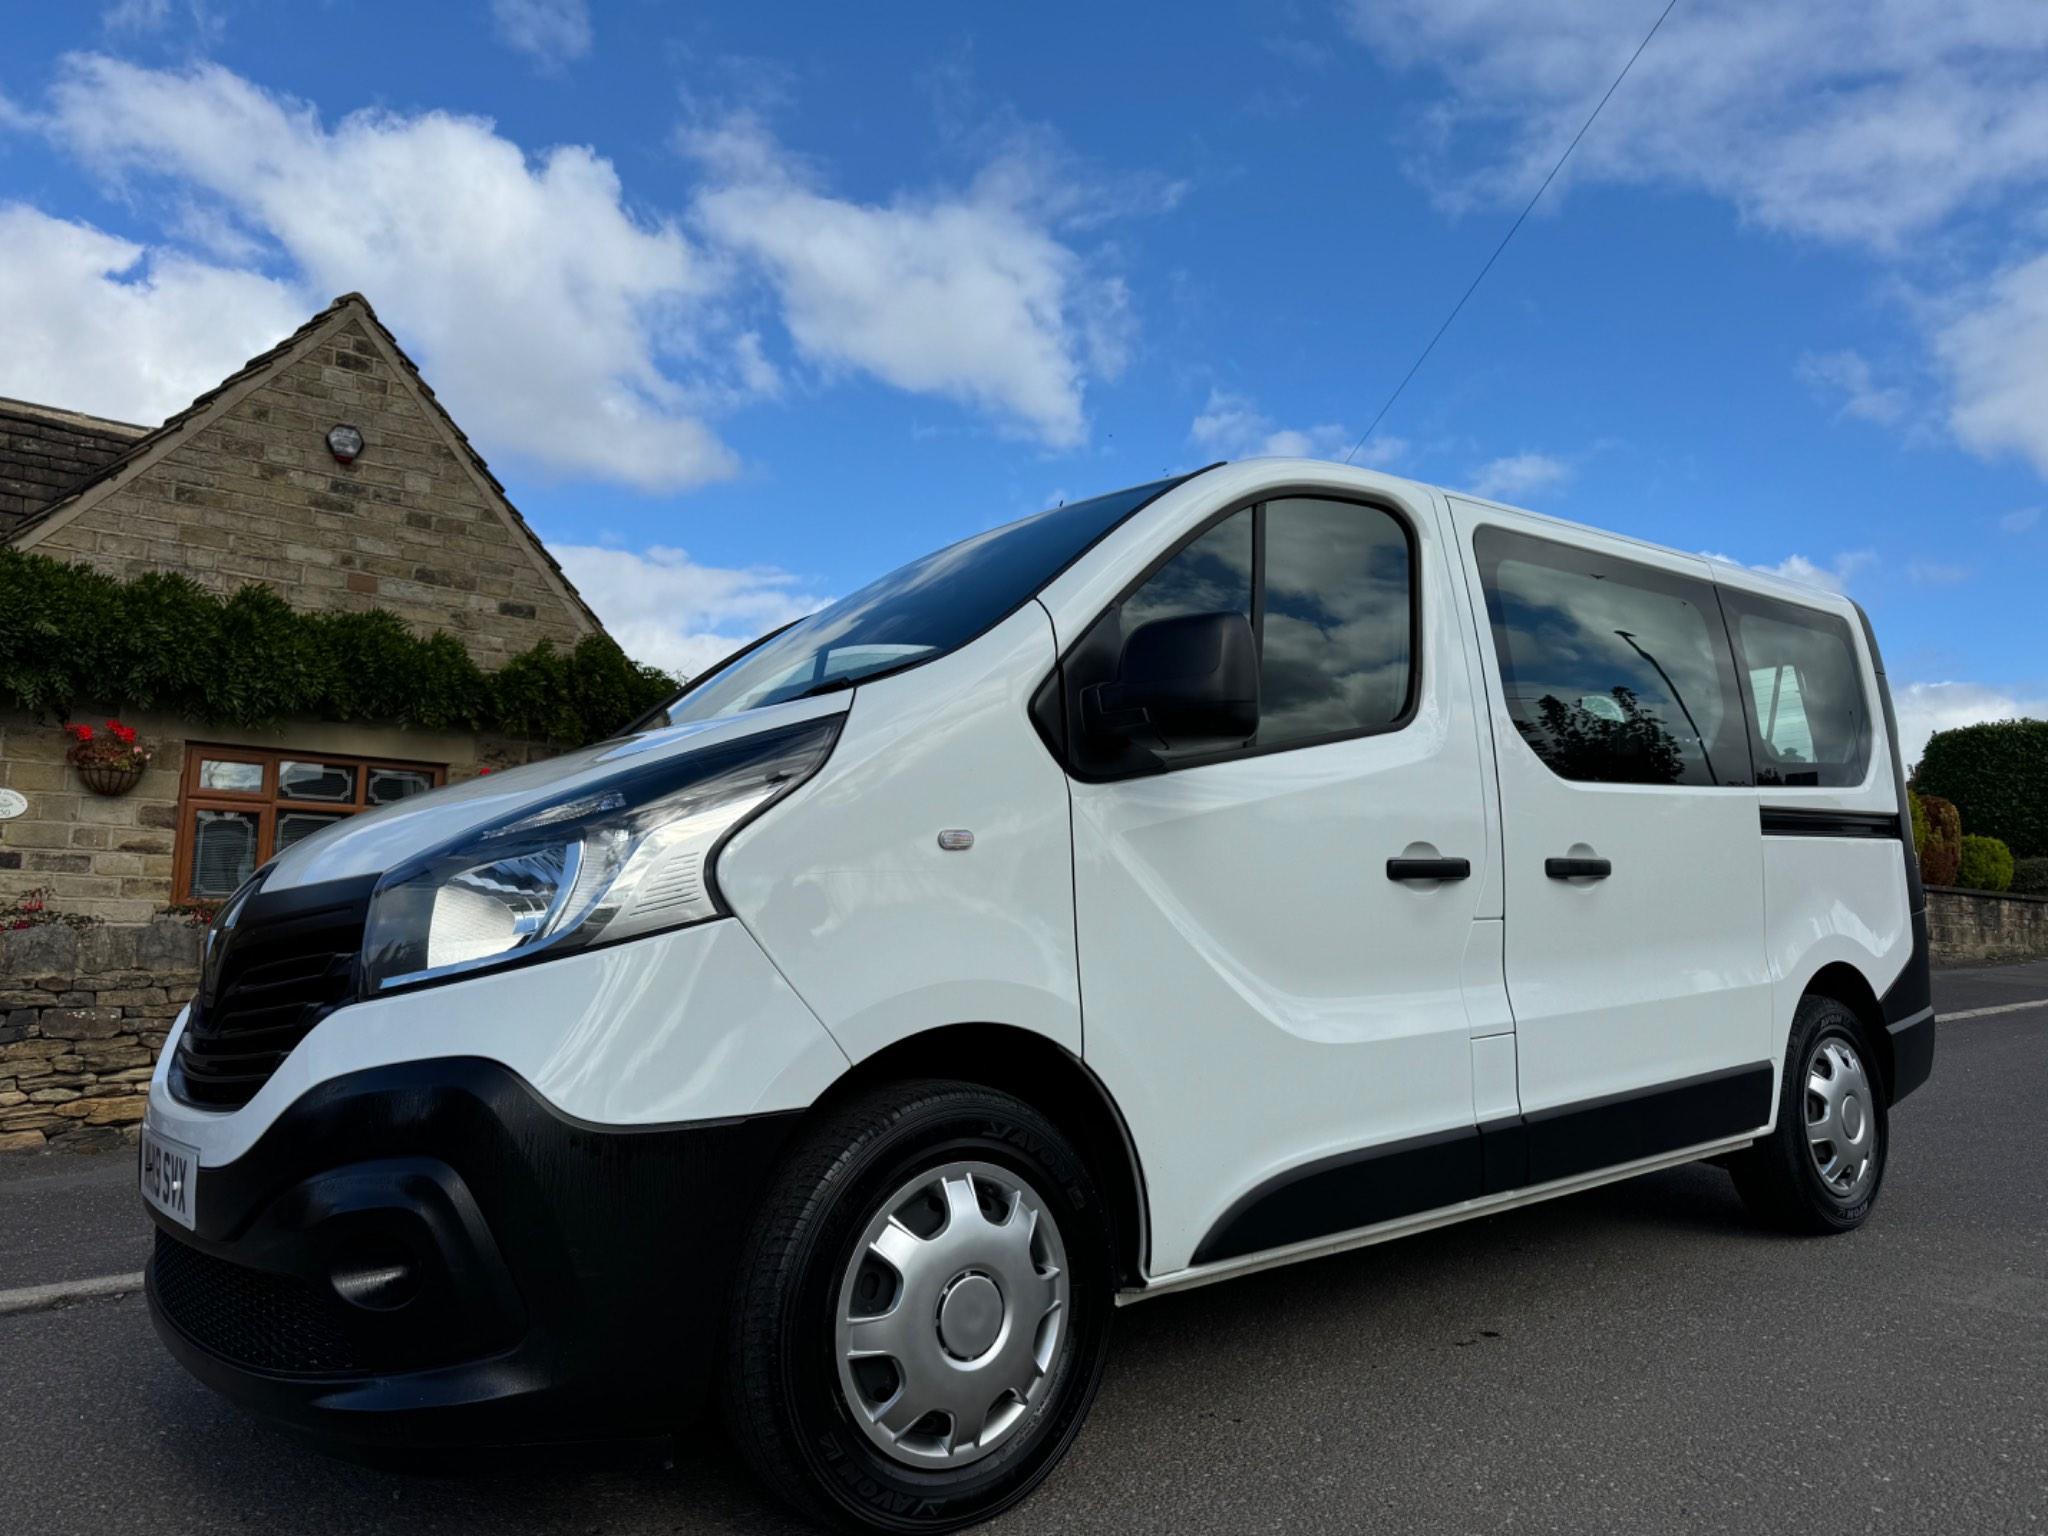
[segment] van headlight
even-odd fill
[[[479,830],[389,872],[379,884],[370,904],[364,944],[363,991],[368,994],[566,953],[723,916],[713,871],[717,850],[732,831],[807,778],[829,753],[841,720],[834,716],[701,749],[580,786],[568,797]]]

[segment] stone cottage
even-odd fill
[[[181,572],[214,593],[263,582],[299,612],[387,609],[417,635],[452,634],[486,672],[545,641],[566,649],[602,627],[366,301],[351,293],[155,429],[0,399],[0,544],[130,578],[146,572]],[[95,794],[68,759],[63,721],[11,708],[0,688],[0,1150],[115,1136],[140,1117],[147,1074],[168,1023],[195,985],[201,912],[280,848],[342,817],[547,750],[529,740],[305,718],[255,730],[208,725],[166,714],[123,714],[156,755],[130,793]],[[119,700],[77,700],[71,717],[98,725]]]

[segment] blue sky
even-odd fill
[[[1142,8],[589,4],[571,0],[269,6],[215,0],[22,8],[0,61],[0,392],[136,420],[158,420],[345,289],[366,292],[629,650],[684,669],[933,545],[1043,505],[1227,456],[1347,450],[1655,16],[1659,0],[1351,0]],[[1685,0],[1365,453],[1373,464],[1615,529],[1845,586],[1877,621],[1910,729],[2048,707],[2048,651],[2038,619],[2048,548],[2048,9],[2029,0]]]

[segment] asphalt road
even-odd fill
[[[1944,1030],[1933,1082],[1899,1109],[1884,1197],[1869,1226],[1846,1238],[1795,1241],[1752,1230],[1721,1172],[1689,1167],[1369,1250],[1148,1303],[1122,1311],[1104,1389],[1078,1446],[1040,1494],[989,1530],[1008,1532],[1444,1531],[1926,1533],[2048,1531],[2048,1073],[2048,1007],[1985,1015]],[[158,1348],[137,1297],[0,1318],[0,1524],[37,1533],[338,1532],[636,1533],[795,1530],[717,1440],[466,1460],[435,1477],[376,1470],[329,1458],[238,1413],[185,1377]],[[127,1157],[0,1158],[0,1289],[133,1269],[145,1248]],[[2048,964],[1937,974],[1936,1000],[1946,1013],[2048,998]]]

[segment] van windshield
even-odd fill
[[[670,705],[655,725],[707,720],[844,687],[944,655],[982,634],[1023,604],[1108,531],[1184,478],[1179,476],[1068,504],[973,536],[910,563],[745,650],[695,680]]]

